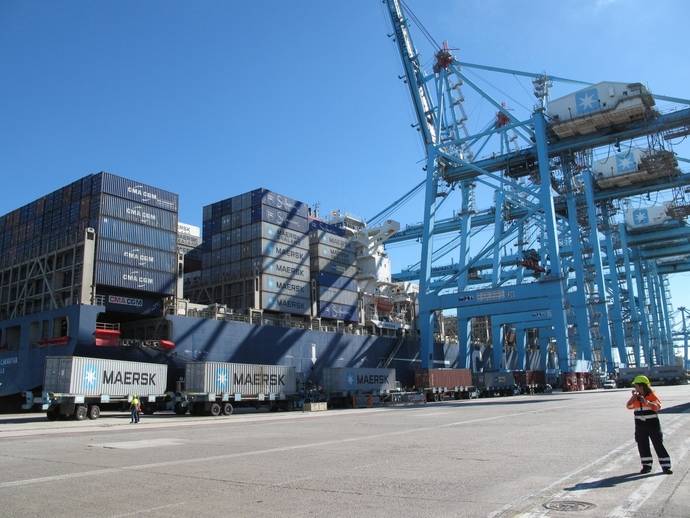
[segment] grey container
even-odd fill
[[[310,267],[312,271],[319,272],[323,272],[346,277],[353,278],[357,275],[357,266],[347,266],[331,260],[320,257],[312,257],[310,260]]]
[[[263,222],[255,224],[257,229],[255,232],[263,238],[298,247],[299,248],[307,250],[309,249],[309,238],[307,234],[280,227],[270,223]]]
[[[350,291],[329,287],[319,287],[319,301],[324,304],[333,303],[348,306],[352,306],[357,304],[358,298],[357,292]]]
[[[375,394],[386,393],[396,388],[396,380],[395,369],[371,368],[325,368],[322,372],[322,377],[321,384],[327,393],[373,393]]]
[[[190,393],[219,394],[240,394],[246,397],[275,394],[296,395],[296,373],[294,367],[283,366],[217,362],[188,362],[185,366],[185,390]]]
[[[323,230],[313,230],[309,232],[310,244],[325,245],[343,250],[344,249],[353,250],[354,246],[352,242],[349,238],[340,236]]]
[[[310,298],[279,294],[261,291],[261,309],[284,313],[288,313],[298,315],[311,315],[311,302]]]
[[[144,246],[170,252],[175,252],[177,237],[176,232],[153,228],[120,220],[112,217],[101,217],[98,224],[97,235],[101,237]]]
[[[251,191],[252,201],[251,199],[252,207],[261,204],[276,208],[286,212],[300,216],[304,218],[308,218],[308,208],[306,204],[283,195],[262,188]]]
[[[99,238],[97,248],[97,260],[104,261],[134,268],[142,268],[170,273],[175,273],[177,268],[177,255],[171,252],[166,252],[145,247],[111,240],[104,238]]]
[[[270,223],[284,228],[288,228],[292,230],[306,235],[309,227],[307,219],[278,209],[262,205],[263,206],[250,208],[251,216],[250,223],[263,222]]]
[[[300,265],[272,258],[263,258],[257,260],[256,269],[259,273],[265,273],[286,278],[293,280],[304,281],[310,281],[310,269],[309,264]]]
[[[302,297],[306,299],[310,298],[310,282],[293,280],[264,274],[261,277],[261,285],[263,291],[284,295]]]
[[[73,356],[47,357],[45,364],[44,391],[69,395],[95,396],[106,395],[118,398],[122,398],[135,394],[139,396],[162,395],[166,393],[167,377],[167,364],[159,364]]]
[[[97,285],[101,285],[154,293],[165,295],[170,295],[174,293],[176,282],[176,275],[173,273],[168,273],[140,268],[135,268],[97,260],[95,270],[95,279]]]
[[[121,198],[107,194],[102,194],[99,207],[101,215],[113,217],[126,221],[156,228],[160,228],[168,231],[177,232],[177,213],[161,209],[145,204]]]
[[[342,250],[334,247],[323,245],[310,245],[310,251],[311,255],[318,258],[323,258],[348,266],[354,265],[356,261],[355,253],[350,250]]]
[[[174,212],[178,211],[178,195],[155,187],[108,173],[103,172],[98,174],[94,180],[94,190],[128,199]]]
[[[261,255],[308,266],[310,257],[309,251],[295,246],[273,241],[262,239],[263,240],[253,242],[252,251],[257,255]]]

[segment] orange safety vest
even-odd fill
[[[632,395],[626,404],[626,408],[637,411],[645,411],[658,412],[661,408],[661,402],[657,395],[653,392],[645,396],[643,396],[645,401],[640,401],[637,396]]]

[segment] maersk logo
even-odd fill
[[[225,387],[228,382],[229,378],[228,372],[227,369],[219,369],[217,372],[216,380],[218,385],[222,387]]]
[[[578,115],[590,113],[600,109],[600,101],[597,89],[594,88],[575,93],[576,112]]]
[[[154,386],[156,385],[155,377],[156,379],[156,373],[129,371],[112,371],[103,370],[103,384],[145,385],[149,385]]]
[[[87,387],[92,387],[96,384],[98,377],[97,370],[94,365],[89,364],[85,367],[83,379],[84,383]]]
[[[353,385],[355,384],[355,377],[351,372],[349,375],[348,373],[347,379],[348,385],[352,386]]]
[[[243,373],[239,374],[237,373],[233,373],[233,380],[235,385],[257,385],[280,386],[286,386],[285,374],[265,374],[257,373],[253,374]]]

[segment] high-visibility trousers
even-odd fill
[[[671,468],[671,460],[669,455],[663,444],[663,435],[658,417],[641,420],[635,418],[635,440],[637,444],[641,462],[643,467],[646,466],[651,467],[653,463],[652,453],[650,447],[650,440],[653,445],[662,468]]]

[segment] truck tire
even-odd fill
[[[188,409],[186,405],[183,405],[179,403],[177,403],[176,405],[175,403],[174,411],[176,415],[184,415],[186,414]]]
[[[87,406],[82,404],[77,404],[79,405],[75,405],[74,415],[74,419],[78,421],[83,421],[87,416]]]
[[[91,420],[95,420],[99,418],[100,416],[100,408],[99,406],[94,404],[95,405],[90,405],[88,408],[88,418]]]
[[[49,421],[53,421],[57,420],[60,416],[59,407],[54,406],[50,406],[46,412],[46,417]]]
[[[230,403],[224,403],[222,409],[222,413],[227,416],[232,415],[234,411],[233,405]]]
[[[220,415],[222,410],[220,404],[219,404],[215,402],[211,403],[208,410],[210,415],[216,417]]]

